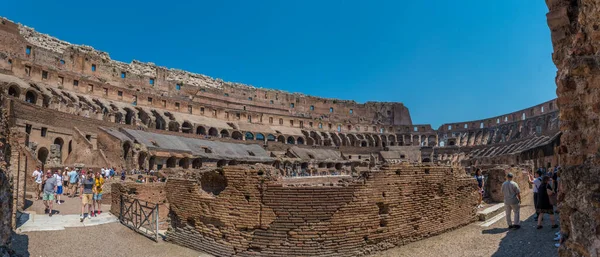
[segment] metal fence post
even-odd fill
[[[155,206],[155,216],[156,224],[155,222],[156,226],[156,240],[158,243],[159,231],[159,206],[157,203]]]

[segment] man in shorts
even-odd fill
[[[49,169],[46,174],[46,177],[43,192],[43,201],[46,208],[45,209],[45,213],[49,213],[50,218],[53,214],[53,203],[55,198],[54,196],[57,190],[57,183],[58,185],[55,175],[54,177],[52,173]]]
[[[82,200],[81,214],[80,218],[80,222],[83,222],[84,218],[85,207],[87,206],[89,211],[89,216],[87,217],[91,218],[92,216],[93,193],[94,183],[94,179],[92,175],[92,172],[88,172],[87,176],[81,181],[80,193],[80,197]]]
[[[34,182],[36,193],[35,200],[39,200],[40,199],[40,195],[42,191],[43,173],[43,171],[41,171],[39,166],[37,166],[32,175],[32,179]]]
[[[102,174],[96,171],[96,175],[94,179],[95,184],[94,187],[93,204],[94,210],[94,214],[96,215],[101,213],[101,204],[103,188],[105,181]]]

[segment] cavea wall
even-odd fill
[[[563,136],[560,146],[565,153],[566,167],[561,177],[564,188],[564,202],[561,208],[561,231],[566,234],[567,241],[559,248],[559,255],[563,257],[580,256],[600,256],[600,169],[598,165],[600,161],[600,129],[598,121],[600,110],[600,53],[600,2],[596,0],[546,0],[549,10],[547,21],[551,32],[554,49],[553,59],[558,69],[556,77],[557,90]]]

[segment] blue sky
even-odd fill
[[[0,15],[72,43],[90,45],[97,49],[108,52],[113,59],[129,62],[133,59],[204,74],[230,81],[326,97],[355,100],[359,102],[374,101],[401,101],[409,108],[414,124],[430,123],[436,128],[442,123],[474,120],[519,110],[556,97],[554,80],[556,69],[551,59],[552,48],[545,16],[547,9],[544,1],[505,0],[499,1],[464,0],[459,2],[447,0],[409,1],[321,1],[189,1],[83,1],[63,0],[60,4],[50,4],[46,1],[31,0],[27,1],[7,1],[0,10]]]

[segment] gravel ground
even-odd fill
[[[456,230],[423,240],[394,248],[378,253],[372,256],[385,257],[414,257],[466,256],[473,257],[484,256],[501,257],[540,256],[549,257],[558,256],[557,249],[554,245],[554,234],[559,229],[551,229],[548,215],[544,220],[544,228],[540,230],[536,229],[536,223],[533,219],[534,214],[534,210],[531,196],[524,200],[520,213],[522,222],[521,223],[522,227],[518,230],[508,230],[505,218],[488,227],[482,227],[475,223]]]
[[[179,256],[192,256],[209,257],[210,255],[165,242],[161,242],[157,243],[118,223],[112,223],[103,225],[81,228],[67,228],[66,230],[56,231],[33,232],[21,234],[15,234],[13,237],[13,248],[16,252],[25,256],[42,256],[47,257],[58,256],[62,257],[67,256],[129,256],[133,257],[138,256],[142,257],[151,256],[164,257]]]

